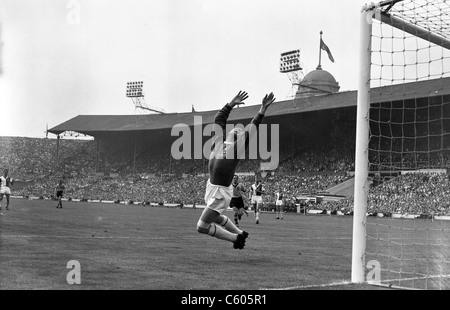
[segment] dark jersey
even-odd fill
[[[221,127],[223,135],[222,140],[216,140],[215,143],[218,143],[214,146],[219,147],[217,151],[224,153],[216,158],[216,154],[212,152],[208,165],[211,183],[216,185],[229,186],[232,182],[236,167],[239,161],[238,146],[238,141],[234,142],[232,146],[226,147],[224,142],[227,136],[226,129],[226,123],[232,108],[227,104],[215,116],[214,124]],[[258,128],[264,118],[263,114],[258,113],[252,120],[251,123]],[[246,150],[249,145],[250,136],[248,130],[245,130],[243,140],[244,138],[244,146]]]
[[[56,191],[59,192],[63,192],[65,190],[65,186],[64,185],[60,185],[58,184],[56,188]]]

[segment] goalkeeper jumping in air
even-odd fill
[[[208,165],[209,171],[209,179],[206,186],[205,199],[206,206],[202,213],[197,225],[197,231],[203,234],[207,234],[216,238],[232,242],[235,249],[243,249],[248,236],[248,232],[241,230],[226,216],[222,214],[229,206],[233,194],[232,182],[238,162],[241,157],[242,148],[237,146],[243,143],[245,151],[248,148],[250,136],[249,130],[244,131],[239,128],[234,128],[227,135],[225,129],[228,117],[233,108],[237,105],[244,104],[244,100],[248,98],[248,94],[244,91],[240,91],[231,102],[225,105],[217,114],[215,118],[215,124],[219,126],[224,134],[220,137],[214,141],[214,149],[211,154]],[[256,128],[260,125],[269,106],[275,101],[274,94],[270,93],[264,97],[259,111],[251,122]]]

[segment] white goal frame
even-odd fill
[[[450,50],[450,41],[438,35],[418,27],[403,20],[382,12],[381,7],[394,4],[403,0],[391,1],[393,0],[363,6],[360,17],[360,35],[358,67],[359,71],[357,102],[355,161],[354,213],[353,219],[351,282],[356,283],[361,283],[366,282],[365,275],[366,225],[366,216],[368,201],[369,185],[369,118],[370,96],[371,64],[371,53],[372,19],[374,18],[393,27]]]

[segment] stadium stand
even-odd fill
[[[59,164],[55,164],[55,139],[47,139],[10,137],[0,137],[2,165],[8,166],[20,185],[14,187],[14,196],[53,198],[55,185],[60,178],[64,178],[67,189],[66,196],[75,199],[149,203],[162,205],[169,204],[202,204],[207,175],[191,167],[202,168],[202,160],[196,161],[180,160],[173,168],[173,174],[167,174],[167,159],[157,156],[147,166],[139,162],[137,173],[132,173],[132,165],[119,156],[115,162],[113,156],[108,159],[111,167],[123,167],[115,170],[118,174],[114,176],[96,172],[95,141],[63,140],[62,144],[65,150],[61,152]],[[278,170],[268,174],[263,180],[267,191],[265,198],[265,210],[274,209],[275,191],[279,188],[286,188],[289,204],[299,203],[295,198],[304,195],[317,197],[327,195],[327,190],[351,179],[349,172],[352,166],[351,152],[342,152],[320,148],[315,152],[311,149],[283,160]],[[399,176],[372,188],[370,192],[373,203],[369,208],[370,214],[385,213],[395,205],[398,213],[449,215],[450,211],[450,183],[447,174],[435,174],[416,173]],[[351,214],[353,206],[352,195],[339,200],[310,201],[301,204],[306,210],[319,209],[334,213]],[[249,173],[241,176],[241,181],[249,187],[254,181],[254,176]],[[255,168],[254,163],[244,161],[243,167]],[[334,154],[333,160],[326,154]],[[297,208],[286,208],[295,212]],[[189,175],[186,171],[194,172]]]
[[[9,168],[11,173],[19,181],[14,190],[14,195],[26,197],[52,197],[57,180],[64,178],[67,189],[65,196],[74,199],[140,202],[146,204],[202,204],[207,173],[207,159],[188,159],[174,160],[170,154],[171,146],[177,137],[171,136],[171,126],[181,123],[193,127],[193,116],[201,116],[203,126],[212,121],[216,111],[177,113],[159,115],[101,116],[78,116],[49,130],[52,134],[61,135],[66,131],[75,131],[95,138],[90,140],[24,138],[20,137],[0,137],[1,166]],[[279,166],[262,179],[269,193],[265,196],[266,209],[271,210],[275,192],[278,188],[286,188],[289,202],[305,209],[320,209],[327,212],[351,214],[353,202],[351,183],[354,169],[356,93],[352,91],[277,102],[265,120],[266,124],[279,124]],[[370,194],[378,199],[370,207],[370,213],[383,213],[388,200],[398,205],[397,212],[412,212],[448,214],[448,178],[429,175],[427,182],[420,182],[412,188],[410,177],[399,176],[400,169],[397,175],[380,184],[373,184]],[[399,93],[401,97],[436,96],[428,91],[442,84],[450,85],[450,78],[444,78],[437,81],[418,82],[401,85]],[[242,174],[241,181],[249,187],[254,181],[256,175],[261,175],[261,158],[254,160],[242,160],[236,171]],[[241,107],[230,116],[230,121],[246,124],[258,106]],[[434,164],[437,168],[448,169],[450,165],[448,152],[437,158]],[[419,168],[420,158],[399,157],[399,168],[410,166],[412,160]],[[372,98],[373,102],[398,99],[379,95]],[[408,210],[402,207],[402,201],[412,201]],[[300,197],[316,197],[308,200]],[[389,94],[397,93],[390,88]]]

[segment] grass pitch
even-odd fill
[[[153,207],[136,205],[122,205],[75,202],[63,202],[64,209],[56,209],[56,201],[39,200],[11,199],[10,212],[3,209],[0,218],[0,289],[76,289],[89,290],[93,289],[184,290],[245,290],[280,289],[376,289],[372,285],[349,285],[351,275],[352,217],[342,216],[321,216],[286,214],[283,220],[277,220],[274,213],[262,213],[260,224],[255,224],[253,213],[243,217],[240,227],[251,233],[244,250],[233,249],[232,243],[197,233],[196,224],[203,209]],[[66,276],[72,269],[66,265],[72,260],[79,261],[81,270],[81,285],[69,285]],[[226,212],[226,216],[233,217],[232,212]]]

